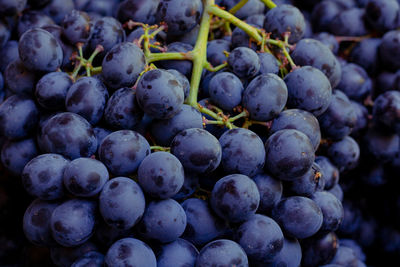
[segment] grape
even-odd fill
[[[180,201],[189,197],[193,195],[199,186],[199,178],[197,174],[191,173],[185,173],[184,183],[178,193],[173,196],[172,198],[175,200]]]
[[[324,175],[325,185],[324,189],[327,190],[331,189],[336,185],[338,184],[339,178],[339,171],[337,167],[333,165],[333,164],[327,157],[321,156],[316,156],[315,161],[320,167]]]
[[[264,12],[265,7],[263,3],[259,0],[249,0],[242,8],[235,13],[235,16],[241,19],[244,19],[251,15],[256,14],[263,14]],[[226,9],[229,10],[234,7],[234,6],[240,2],[239,0],[223,0],[224,5],[228,8]]]
[[[329,33],[325,32],[320,32],[314,36],[315,39],[319,41],[325,45],[335,54],[337,54],[339,50],[339,43],[336,39],[335,36]]]
[[[289,43],[295,43],[299,41],[303,37],[305,29],[305,22],[304,17],[298,8],[291,5],[286,5],[284,4],[272,9],[267,13],[265,17],[264,28],[268,32],[272,32],[272,38],[281,38],[285,33],[290,32],[289,39]]]
[[[269,213],[276,204],[280,201],[282,194],[283,189],[281,181],[277,180],[265,173],[255,175],[252,179],[256,183],[258,190],[260,194],[260,203],[257,211],[261,213]]]
[[[160,62],[159,65],[165,69],[174,69],[178,71],[189,79],[192,72],[192,62],[188,60],[166,60]],[[181,42],[174,42],[167,45],[167,52],[171,52],[186,53],[193,50],[193,46],[189,44]]]
[[[124,87],[128,87],[133,86],[135,82],[139,75],[144,69],[146,62],[143,52],[135,44],[131,43],[124,42],[116,45],[110,50],[104,58],[102,64],[102,71],[101,75],[105,82],[110,88],[114,89],[118,89]]]
[[[284,188],[287,188],[296,195],[311,197],[319,191],[323,190],[325,186],[325,181],[324,174],[321,168],[318,164],[314,162],[312,166],[307,173],[297,178]]]
[[[97,14],[101,16],[111,16],[115,13],[114,10],[116,10],[117,5],[120,1],[116,1],[112,0],[113,1],[105,0],[89,0],[85,7],[85,11],[90,13],[88,14]]]
[[[147,71],[140,79],[137,87],[136,98],[140,107],[142,108],[145,113],[152,117],[159,119],[168,119],[174,116],[179,110],[184,100],[184,95],[183,86],[175,76],[165,70],[159,69]]]
[[[26,191],[31,195],[44,200],[53,200],[62,198],[64,196],[63,177],[64,172],[69,162],[70,161],[57,154],[42,154],[29,161],[25,166],[22,172],[22,183]]]
[[[369,123],[368,116],[368,112],[367,108],[360,103],[353,101],[351,101],[351,103],[355,112],[356,116],[356,123],[353,129],[352,130],[351,135],[357,137],[364,133],[368,126],[368,121]]]
[[[247,255],[241,246],[235,242],[230,240],[224,239],[220,239],[211,242],[202,248],[197,258],[196,267],[226,266],[249,267]]]
[[[104,220],[100,220],[98,225],[96,225],[95,239],[98,243],[106,248],[109,248],[112,244],[120,239],[128,237],[133,237],[133,232],[132,228],[126,229],[121,229],[111,226],[104,222]]]
[[[262,28],[264,24],[265,18],[264,14],[254,14],[249,16],[248,16],[245,21],[249,24],[251,24],[255,25],[259,28]]]
[[[27,0],[1,0],[0,3],[0,16],[10,16],[17,15],[17,13],[22,12],[25,7],[27,3]]]
[[[328,108],[331,101],[332,91],[330,83],[326,76],[318,69],[310,66],[306,66],[294,70],[286,76],[284,80],[287,86],[288,92],[288,106],[290,107],[302,109],[313,113],[313,115],[318,116],[325,112]]]
[[[246,47],[251,49],[255,51],[257,51],[258,47],[256,42],[252,41],[248,34],[245,31],[238,27],[236,27],[232,32],[231,41],[231,45],[233,48],[242,47]],[[262,28],[262,25],[260,26],[253,24],[248,24],[251,26],[258,28]]]
[[[342,207],[341,201],[337,199],[334,195],[326,191],[320,192],[315,192],[312,198],[315,202],[321,209],[323,216],[323,222],[319,232],[329,232],[337,230],[344,216],[343,205]]]
[[[341,81],[337,87],[346,94],[350,99],[355,100],[361,102],[371,93],[372,89],[372,82],[363,68],[355,64],[350,63],[342,67],[342,77]]]
[[[118,6],[117,13],[117,17],[119,21],[124,22],[131,20],[139,22],[146,23],[150,25],[154,24],[156,21],[155,17],[157,13],[156,13],[160,0],[126,0],[121,2]]]
[[[100,145],[99,150],[99,158],[107,167],[111,174],[116,175],[124,175],[133,174],[138,168],[143,159],[150,153],[150,146],[145,138],[136,132],[129,130],[121,130],[112,133],[105,138]]]
[[[302,39],[297,43],[295,48],[291,55],[295,63],[301,66],[309,65],[322,71],[328,78],[331,83],[333,89],[339,84],[341,78],[341,68],[340,64],[331,51],[331,50],[318,40],[310,39]]]
[[[302,257],[302,251],[299,243],[296,239],[292,239],[284,238],[283,246],[282,249],[274,259],[273,262],[269,263],[269,267],[275,267],[284,266],[291,267],[300,266],[301,261]]]
[[[360,154],[360,149],[358,143],[352,138],[346,135],[341,141],[335,142],[329,147],[328,151],[328,155],[334,164],[338,167],[339,171],[350,170],[354,168],[358,163],[359,158]]]
[[[34,91],[36,80],[37,82],[37,75],[34,73],[26,69],[22,62],[18,58],[14,61],[10,62],[5,70],[4,77],[5,83],[7,87],[12,93],[17,94],[21,94],[32,95]]]
[[[379,47],[379,58],[386,70],[387,69],[397,71],[400,67],[400,63],[398,59],[400,56],[399,41],[400,43],[400,30],[394,30],[392,31],[386,32],[382,38],[382,41]]]
[[[232,110],[241,103],[243,90],[244,90],[243,85],[239,78],[233,74],[228,72],[222,72],[217,74],[210,80],[209,87],[209,94],[212,101],[216,104],[223,109],[228,111]]]
[[[290,129],[287,129],[278,131],[269,137],[265,144],[266,154],[266,168],[273,176],[283,180],[293,180],[306,173],[310,169],[315,158],[314,150],[310,141],[306,135],[299,131]]]
[[[140,235],[146,239],[152,240],[156,240],[162,243],[167,243],[172,242],[178,239],[183,233],[186,227],[187,221],[186,215],[184,210],[179,203],[172,199],[164,199],[166,200],[154,201],[150,202],[147,206],[144,214],[142,219],[137,228]]]
[[[138,184],[129,178],[121,177],[110,179],[104,186],[99,197],[99,208],[102,216],[107,224],[115,228],[126,230],[137,224],[142,217],[145,209],[145,201],[143,193]]]
[[[73,10],[67,14],[64,18],[62,22],[63,31],[64,35],[68,41],[72,44],[82,43],[86,43],[90,38],[91,33],[91,29],[90,18],[87,13],[81,11]]]
[[[236,234],[239,243],[245,251],[250,261],[254,261],[260,263],[264,263],[271,262],[278,254],[282,250],[284,239],[282,231],[278,224],[272,219],[263,215],[256,214],[240,226]]]
[[[279,223],[285,233],[290,236],[300,239],[306,238],[311,236],[318,232],[322,225],[323,221],[323,217],[322,212],[318,205],[312,200],[308,198],[299,196],[293,196],[281,200],[275,207],[272,212],[272,218]]]
[[[322,134],[330,138],[337,140],[341,139],[350,134],[352,130],[355,125],[357,119],[356,114],[352,105],[350,101],[346,95],[339,90],[335,90],[333,93],[331,102],[327,110],[320,116],[318,118],[322,132]]]
[[[75,5],[73,0],[51,0],[51,2],[43,8],[43,12],[52,18],[57,24],[61,24],[64,18],[74,9]]]
[[[138,182],[146,193],[153,197],[164,199],[174,196],[181,188],[184,182],[184,170],[182,165],[178,159],[172,154],[165,152],[156,152],[147,156],[140,165],[138,171]]]
[[[207,44],[207,59],[213,66],[217,66],[227,61],[227,58],[224,52],[230,52],[230,42],[222,39],[218,39],[210,41]],[[234,31],[237,29],[240,29],[238,28],[237,27]]]
[[[364,142],[366,146],[366,151],[368,151],[370,156],[371,156],[380,162],[386,163],[391,162],[400,154],[400,137],[396,134],[372,128],[365,133],[364,138]]]
[[[64,173],[63,181],[65,186],[69,192],[76,196],[81,197],[89,197],[97,195],[101,190],[104,185],[109,179],[109,175],[107,170],[103,163],[97,160],[89,158],[79,158],[70,162],[66,167]]]
[[[400,7],[398,2],[394,0],[372,0],[368,2],[365,8],[366,16],[367,21],[375,28],[383,32],[396,29],[398,26],[398,18],[400,14]]]
[[[52,0],[28,0],[28,3],[33,7],[37,8],[42,7],[48,4],[50,4],[48,3]]]
[[[226,230],[226,225],[224,221],[215,216],[212,211],[208,204],[205,200],[194,198],[188,198],[181,204],[186,214],[187,219],[187,223],[186,228],[182,236],[182,238],[191,242],[195,245],[200,246],[204,245],[214,239],[222,235]]]
[[[144,33],[144,29],[142,27],[138,27],[129,34],[126,38],[126,42],[136,42],[138,43]],[[157,44],[154,44],[158,41],[161,42],[165,41],[165,34],[164,32],[160,32],[160,33],[156,35],[154,39],[151,39],[149,40],[150,44],[155,45]],[[150,51],[153,53],[157,53],[161,50],[155,49],[157,48],[150,47]],[[151,29],[149,30],[149,34],[153,33],[154,31],[155,30]],[[140,43],[143,43],[143,39],[142,42]]]
[[[211,206],[218,216],[224,219],[234,222],[241,222],[246,220],[252,216],[256,211],[259,205],[260,199],[260,194],[255,183],[247,176],[239,174],[233,174],[224,177],[217,182],[213,188],[210,200]]]
[[[80,115],[93,125],[97,124],[101,119],[103,115],[106,103],[108,99],[108,93],[107,89],[100,80],[93,77],[82,77],[71,86],[68,91],[66,96],[65,103],[67,111],[75,113]]]
[[[111,127],[115,129],[132,129],[138,124],[142,117],[143,113],[139,107],[136,98],[136,91],[130,88],[125,87],[115,91],[108,101],[104,113],[104,118],[107,124]]]
[[[190,83],[187,77],[178,71],[174,69],[170,69],[166,71],[170,72],[169,73],[173,74],[176,78],[181,84],[183,88],[184,92],[184,99],[187,99],[188,95],[189,97],[190,89]]]
[[[379,66],[378,53],[378,49],[380,45],[382,40],[378,38],[368,38],[359,42],[352,50],[350,56],[351,61],[359,65],[365,69],[369,74],[373,74],[377,73]]]
[[[169,146],[176,135],[183,130],[192,128],[196,128],[203,129],[203,124],[201,113],[196,109],[188,105],[183,104],[180,109],[178,113],[169,119],[159,120],[154,120],[151,126],[151,132],[157,143],[163,146]]]
[[[137,239],[131,238],[125,238],[119,240],[112,245],[108,250],[105,257],[105,266],[113,266],[120,267],[128,265],[135,266],[157,267],[156,258],[154,253],[149,246],[145,243]]]
[[[72,199],[66,201],[54,209],[50,219],[50,223],[53,236],[56,241],[63,246],[70,247],[80,245],[87,241],[90,238],[94,231],[95,219],[95,212],[96,206],[95,202],[78,199]]]
[[[64,112],[53,116],[46,122],[42,128],[42,132],[40,144],[40,147],[43,152],[60,154],[68,158],[73,159],[81,157],[89,157],[95,153],[97,149],[97,140],[94,134],[93,129],[89,123],[82,117],[76,114],[68,112]]]
[[[64,72],[52,72],[45,75],[40,79],[36,85],[35,96],[38,103],[44,108],[52,110],[60,110],[64,109],[65,105],[65,101],[68,91],[72,84],[72,80],[68,74]]]
[[[36,28],[27,31],[21,36],[18,47],[20,58],[25,67],[33,71],[37,71],[48,72],[57,70],[61,66],[63,59],[63,52],[61,47],[53,35],[46,31],[38,28]]]
[[[8,64],[14,61],[19,59],[18,48],[18,42],[16,41],[10,40],[12,41],[8,41],[0,50],[0,58],[2,59],[0,62],[0,71],[3,72],[5,71]]]
[[[374,119],[382,123],[386,126],[394,130],[398,133],[400,133],[400,123],[399,125],[400,119],[399,113],[400,107],[400,92],[391,90],[384,93],[379,96],[375,101],[373,109],[373,113]]]
[[[195,266],[196,259],[199,253],[195,246],[187,241],[183,239],[178,239],[171,243],[162,246],[161,251],[157,257],[157,267],[183,266]]]
[[[228,57],[227,61],[234,74],[240,78],[250,78],[255,76],[259,72],[260,68],[260,60],[258,56],[254,51],[249,48],[245,47],[238,47],[231,51]]]
[[[10,32],[6,26],[5,24],[0,22],[0,47],[3,47],[8,41],[10,37]]]
[[[299,131],[307,135],[313,146],[315,151],[318,149],[321,139],[321,134],[318,120],[310,113],[306,111],[299,109],[288,109],[281,112],[278,117],[274,118],[270,131],[270,135],[280,130],[287,129],[294,129]]]
[[[51,247],[50,250],[50,255],[53,262],[55,264],[58,266],[65,267],[70,267],[76,260],[84,255],[89,252],[98,250],[94,243],[89,242],[85,242],[85,243],[79,246],[73,247],[72,248],[59,246],[60,247]]]
[[[160,0],[157,10],[156,15],[156,20],[159,22],[163,21],[167,24],[168,28],[168,33],[172,35],[182,35],[188,32],[193,29],[200,20],[201,15],[203,10],[203,6],[202,1],[198,0],[189,1],[181,0]]]
[[[355,241],[351,239],[340,239],[340,246],[342,246],[350,248],[353,250],[359,260],[365,261],[366,260],[366,256],[363,251],[360,245]]]
[[[23,230],[26,237],[29,241],[39,246],[52,246],[56,244],[51,234],[50,225],[50,218],[53,211],[59,204],[55,202],[47,202],[39,199],[35,199],[29,206],[26,210],[24,214],[23,221]]]
[[[344,194],[342,189],[339,184],[337,184],[335,185],[330,189],[329,189],[328,193],[329,192],[336,196],[335,197],[341,201],[343,201],[343,194]]]
[[[45,26],[52,25],[55,23],[54,22],[50,17],[39,11],[29,10],[31,11],[24,12],[18,21],[17,31],[18,33],[18,37],[21,38],[23,34],[27,31],[31,29],[39,28]]]
[[[258,76],[252,80],[245,90],[243,94],[243,99],[242,103],[244,108],[250,113],[250,117],[255,120],[263,121],[267,121],[272,119],[279,115],[279,114],[285,107],[288,96],[288,91],[286,85],[281,78],[274,74],[264,74]]]
[[[260,74],[266,74],[270,73],[278,75],[279,73],[279,65],[277,60],[272,54],[268,53],[259,53],[258,55],[260,59]]]
[[[221,146],[217,139],[206,130],[194,128],[186,129],[178,133],[174,138],[171,144],[171,153],[175,155],[181,162],[184,168],[190,171],[201,173],[205,173],[210,172],[216,169],[220,163],[222,155]]]
[[[93,251],[85,254],[81,257],[76,260],[71,266],[72,267],[84,267],[88,266],[99,267],[103,266],[104,260],[104,255],[98,252]]]
[[[346,9],[346,8],[342,6],[339,2],[340,1],[329,0],[325,0],[327,1],[319,1],[319,3],[316,3],[315,7],[313,9],[311,14],[313,26],[316,32],[329,31],[330,27],[331,24],[334,18],[341,12]]]
[[[335,255],[338,249],[339,245],[338,238],[334,232],[331,232],[326,234],[318,236],[314,236],[310,238],[305,239],[301,241],[302,253],[302,266],[306,267],[319,266],[326,263],[330,262]]]
[[[352,234],[359,230],[360,224],[361,226],[362,217],[361,210],[356,205],[356,203],[351,202],[347,200],[343,200],[342,203],[344,211],[344,217],[341,224],[340,223],[339,232],[345,234]]]
[[[336,264],[340,266],[356,267],[358,266],[357,261],[357,257],[352,249],[347,247],[341,246],[340,245],[334,257],[331,262],[332,264]]]
[[[365,10],[360,8],[349,8],[351,9],[344,10],[337,15],[332,21],[330,25],[330,32],[335,35],[346,36],[362,36],[368,34],[368,30],[364,22]]]
[[[0,106],[0,131],[1,135],[13,140],[18,139],[22,139],[27,137],[34,131],[39,118],[39,112],[37,107],[34,101],[30,98],[26,96],[22,95],[12,95],[5,100]]]
[[[222,156],[221,165],[226,173],[240,173],[251,177],[261,171],[264,165],[265,159],[265,151],[262,140],[253,132],[248,129],[233,129],[226,132],[220,137],[219,141],[222,148]]]

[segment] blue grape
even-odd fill
[[[36,81],[38,77],[35,73],[30,71],[26,69],[22,62],[18,59],[9,63],[4,72],[4,77],[5,83],[8,89],[13,93],[17,94],[21,94],[32,95],[34,91]]]
[[[250,78],[255,76],[259,72],[260,68],[260,60],[256,52],[255,52],[249,48],[245,47],[238,47],[231,51],[228,57],[227,61],[229,66],[232,70],[234,74],[240,78]]]
[[[27,3],[27,0],[1,0],[0,3],[0,15],[3,16],[11,16],[15,15],[20,12],[22,12],[25,7]]]
[[[227,61],[227,57],[224,52],[230,52],[230,42],[223,39],[215,39],[217,40],[212,40],[207,43],[207,59],[213,66],[217,66]]]
[[[266,154],[266,169],[275,177],[284,180],[294,180],[298,177],[305,174],[311,167],[315,158],[314,150],[310,141],[306,135],[299,131],[291,129],[286,129],[278,131],[269,137],[265,144]]]
[[[166,70],[158,69],[145,72],[140,79],[137,87],[136,96],[139,105],[145,113],[152,117],[159,119],[169,119],[179,112],[179,110],[183,103],[184,99],[184,95],[183,86],[175,76]]]
[[[311,168],[303,176],[299,177],[294,180],[287,186],[295,195],[306,196],[310,197],[317,192],[323,190],[325,186],[325,181],[324,174],[321,168],[318,164],[314,162]]]
[[[315,192],[312,197],[315,202],[321,209],[323,216],[323,222],[321,227],[319,231],[322,232],[327,232],[336,231],[339,227],[340,224],[343,219],[344,215],[343,207],[340,200],[339,200],[332,194],[326,191],[322,191],[320,192]]]
[[[322,156],[318,156],[315,158],[315,162],[320,166],[322,171],[324,175],[325,185],[324,190],[329,190],[338,184],[339,178],[339,171],[337,167],[326,157]]]
[[[267,32],[271,32],[273,38],[281,38],[286,33],[290,32],[289,39],[289,43],[295,43],[299,41],[303,37],[305,30],[305,20],[303,15],[298,8],[295,7],[295,6],[283,4],[285,5],[280,5],[275,8],[270,10],[265,17],[264,28]]]
[[[146,62],[144,55],[142,51],[139,47],[132,43],[123,42],[114,46],[106,55],[103,60],[102,65],[102,71],[101,75],[107,86],[113,89],[118,89],[124,87],[129,87],[133,86],[140,74],[144,69]]]
[[[66,167],[64,171],[63,181],[65,186],[67,190],[75,196],[82,197],[91,197],[96,195],[100,192],[104,185],[109,179],[109,175],[107,169],[104,164],[97,160],[89,158],[79,158],[70,162]]]
[[[260,59],[260,74],[266,74],[270,73],[278,75],[280,70],[278,61],[277,60],[273,54],[269,53],[259,53],[258,55]]]
[[[174,69],[178,71],[184,75],[188,78],[190,78],[192,71],[192,62],[189,60],[166,60],[160,62],[159,65],[165,69]],[[185,53],[189,52],[193,50],[193,46],[189,44],[181,42],[174,42],[167,45],[167,52],[172,52]]]
[[[197,259],[196,263],[196,267],[226,266],[247,267],[249,266],[247,255],[241,246],[235,242],[230,240],[224,239],[220,239],[211,242],[202,248]]]
[[[154,201],[150,202],[147,206],[145,212],[141,221],[138,225],[137,229],[139,234],[146,239],[158,241],[162,243],[167,243],[172,242],[176,240],[182,235],[185,230],[187,222],[187,218],[184,210],[179,203],[172,199],[164,199],[166,200]]]
[[[379,66],[378,53],[378,49],[383,39],[377,38],[367,38],[359,42],[352,50],[350,56],[350,60],[355,63],[361,66],[371,75],[377,73]]]
[[[300,266],[302,257],[302,249],[297,239],[292,239],[284,238],[283,246],[282,249],[274,259],[268,266],[271,267],[278,267],[282,266],[291,267],[296,267]]]
[[[85,11],[89,13],[89,15],[96,14],[100,15],[101,16],[111,16],[116,13],[115,12],[117,5],[120,1],[116,1],[112,0],[113,1],[105,0],[89,0],[89,2],[84,6]],[[78,8],[76,9],[80,9],[82,8]]]
[[[8,28],[4,23],[0,23],[0,47],[3,47],[8,41],[10,37],[10,32]]]
[[[52,72],[45,75],[40,79],[36,85],[35,96],[38,103],[44,108],[52,110],[63,110],[65,107],[65,100],[67,95],[68,89],[72,86],[72,81],[68,74],[64,72]]]
[[[318,69],[310,66],[306,66],[294,70],[287,75],[286,75],[284,80],[287,86],[288,92],[288,107],[291,107],[305,110],[311,112],[313,115],[318,116],[325,112],[328,108],[331,101],[332,91],[331,85],[327,77]]]
[[[199,253],[195,246],[189,242],[183,239],[178,239],[171,243],[163,245],[160,252],[157,256],[157,267],[183,266],[190,267],[194,267],[196,262],[197,257]]]
[[[319,41],[325,45],[335,54],[337,54],[339,50],[339,43],[336,39],[335,36],[329,33],[325,32],[320,32],[314,36],[314,40],[315,39]]]
[[[241,19],[244,19],[251,15],[256,14],[263,14],[264,12],[265,7],[263,3],[259,0],[249,0],[244,6],[235,13],[235,16]],[[229,10],[234,7],[234,6],[240,2],[239,0],[223,0],[224,6],[226,6],[227,10]]]
[[[209,87],[209,91],[210,99],[219,107],[225,110],[230,111],[232,110],[242,102],[242,94],[244,90],[243,85],[239,78],[233,74],[228,72],[222,72],[217,74],[210,80]]]
[[[300,239],[306,238],[311,236],[318,232],[322,225],[323,221],[323,217],[322,212],[318,205],[312,200],[308,198],[299,196],[293,196],[281,200],[274,208],[272,212],[272,218],[278,222],[285,234],[289,236],[294,237]]]
[[[197,174],[193,173],[185,172],[185,177],[184,182],[179,192],[172,197],[175,200],[180,201],[189,197],[193,195],[198,188],[199,186],[199,178]]]
[[[264,14],[255,14],[251,15],[246,18],[246,22],[249,24],[251,24],[255,25],[259,28],[262,28],[264,24],[265,17]]]
[[[336,264],[340,266],[357,267],[358,265],[357,261],[358,261],[357,257],[354,251],[350,248],[342,246],[339,246],[339,247],[334,257],[330,263],[332,264]]]
[[[40,147],[43,152],[60,154],[68,158],[73,159],[81,157],[90,157],[97,151],[97,140],[94,134],[93,129],[89,123],[82,117],[74,113],[64,112],[53,116],[46,122],[42,128],[42,134],[40,137]]]
[[[361,67],[352,63],[342,66],[342,77],[341,81],[338,86],[339,89],[347,95],[350,99],[361,102],[371,93],[372,89],[372,82],[365,70]]]
[[[293,52],[292,53],[292,57],[295,63],[301,66],[309,65],[322,71],[328,78],[331,84],[332,88],[335,88],[339,83],[341,79],[341,67],[339,62],[328,47],[327,48],[324,44],[317,40],[306,38],[308,39],[303,39],[298,42]]]
[[[287,109],[280,113],[278,117],[273,120],[270,131],[270,135],[280,130],[287,129],[294,129],[299,131],[303,133],[308,137],[312,144],[316,152],[320,144],[321,138],[321,133],[319,123],[317,119],[310,113],[306,111],[299,109]]]
[[[19,18],[17,28],[18,37],[20,37],[27,31],[31,29],[38,28],[49,25],[51,25],[55,24],[53,20],[47,15],[40,11],[30,10],[26,12],[23,12],[22,16]]]
[[[107,124],[111,127],[117,129],[132,129],[138,124],[141,119],[143,115],[143,111],[140,109],[136,99],[136,91],[130,88],[125,87],[115,91],[108,101],[104,113],[104,118]]]
[[[264,215],[256,214],[242,224],[240,226],[236,232],[238,242],[245,251],[250,261],[251,262],[264,263],[271,262],[283,248],[284,237],[281,229],[277,223],[272,219]]]
[[[227,227],[223,220],[220,219],[214,215],[209,205],[205,200],[194,198],[187,199],[181,204],[186,214],[187,218],[187,223],[185,231],[182,236],[182,238],[191,242],[195,245],[200,246],[204,245],[214,239],[220,236],[225,233]]]
[[[226,132],[220,137],[219,141],[222,148],[222,156],[221,165],[226,173],[239,173],[251,177],[261,171],[265,162],[265,151],[263,143],[259,136],[250,130],[238,128],[239,129],[233,129]]]
[[[9,171],[13,175],[17,176],[21,175],[25,165],[32,159],[38,155],[39,151],[37,147],[34,139],[31,138],[22,140],[15,141],[9,140],[4,143],[1,149],[1,162],[5,169]]]
[[[129,130],[121,130],[112,133],[105,138],[100,145],[99,150],[99,157],[113,175],[124,175],[133,174],[138,168],[143,159],[150,153],[150,146],[145,138],[136,132]]]
[[[372,0],[367,3],[365,10],[365,16],[367,21],[376,29],[382,32],[386,32],[387,31],[396,29],[398,26],[398,19],[400,12],[400,7],[398,1],[392,0]]]
[[[194,128],[186,129],[178,133],[174,138],[171,144],[171,153],[175,155],[181,162],[185,169],[200,173],[206,173],[215,170],[220,164],[222,155],[221,146],[217,139],[206,130]]]
[[[368,30],[364,21],[365,10],[361,8],[349,8],[351,9],[344,10],[338,13],[331,22],[330,27],[330,32],[335,35],[344,36],[362,36],[368,34]]]
[[[366,256],[362,248],[359,243],[352,239],[345,239],[341,238],[340,241],[340,246],[348,247],[349,248],[353,249],[354,252],[359,260],[364,261],[366,260]]]
[[[105,257],[105,262],[104,266],[122,267],[127,265],[134,266],[157,267],[156,258],[154,253],[149,246],[145,243],[137,239],[133,238],[123,238],[114,243],[108,250]]]
[[[357,142],[353,138],[346,136],[341,140],[333,143],[328,149],[328,155],[334,164],[338,167],[339,171],[351,170],[351,169],[355,168],[358,162],[360,155],[360,148]]]
[[[272,209],[280,200],[282,196],[283,189],[281,181],[277,180],[265,173],[260,173],[251,178],[256,183],[258,190],[260,194],[260,203],[257,211],[264,214],[269,213]]]
[[[100,212],[106,223],[112,227],[124,230],[129,229],[139,222],[143,215],[145,208],[145,199],[142,190],[138,184],[129,178],[121,177],[110,179],[104,186],[99,197],[99,206]]]
[[[343,196],[344,194],[342,189],[340,185],[338,184],[337,184],[332,187],[332,188],[327,191],[331,193],[335,196],[335,197],[341,201],[343,201]]]
[[[399,46],[400,38],[400,30],[393,30],[385,33],[381,39],[382,41],[379,47],[379,57],[380,61],[385,68],[385,69],[397,71],[400,67],[400,63],[398,59],[400,58],[400,48],[399,50],[400,44]]]
[[[341,139],[346,136],[350,134],[352,130],[355,125],[357,118],[353,107],[350,101],[346,95],[339,90],[335,90],[333,93],[331,102],[328,108],[322,115],[318,117],[322,133],[325,136],[335,140]]]
[[[400,108],[400,92],[392,90],[390,90],[378,96],[374,103],[373,112],[373,116],[375,120],[381,123],[387,127],[399,133],[400,133],[400,118],[399,114]]]
[[[64,16],[62,23],[63,31],[64,36],[70,43],[74,45],[78,43],[86,43],[90,38],[92,32],[91,29],[90,18],[86,12],[75,10],[73,10]]]
[[[210,200],[211,206],[218,216],[232,222],[241,222],[246,220],[252,216],[256,211],[259,205],[260,199],[260,194],[256,185],[255,182],[245,175],[239,174],[233,174],[224,177],[217,182],[212,191]]]
[[[176,135],[183,130],[193,128],[197,128],[202,129],[203,125],[202,114],[196,109],[188,105],[183,104],[180,109],[178,113],[171,118],[163,120],[154,120],[151,126],[151,134],[155,139],[157,144],[164,146],[169,146]]]
[[[172,35],[182,35],[188,32],[192,29],[199,23],[203,10],[203,6],[202,1],[198,0],[189,1],[181,0],[160,0],[157,10],[156,15],[156,20],[159,22],[163,21],[167,24],[168,28],[168,33]]]
[[[126,229],[121,229],[111,226],[104,222],[104,220],[101,220],[97,226],[96,224],[95,239],[98,243],[104,247],[108,248],[114,243],[118,240],[124,238],[129,237],[133,237],[133,230],[132,228]]]
[[[18,45],[19,55],[22,62],[27,69],[34,71],[48,72],[55,71],[60,67],[63,61],[63,51],[61,47],[53,35],[46,31],[38,28],[34,28],[25,32],[21,37]]]
[[[167,42],[169,43],[174,41],[188,44],[195,47],[197,39],[200,27],[200,26],[198,23],[195,27],[188,32],[182,35],[177,35],[179,36],[173,35],[171,34],[167,35]]]
[[[310,238],[305,239],[301,241],[302,253],[302,266],[307,267],[319,266],[327,263],[331,261],[331,260],[335,255],[337,251],[339,246],[338,237],[334,232],[330,232],[330,233],[319,235],[314,236]]]
[[[117,11],[117,19],[123,23],[129,20],[132,20],[138,22],[146,23],[150,25],[154,24],[156,21],[156,17],[155,19],[157,8],[161,0],[126,0],[121,2],[118,6]]]
[[[66,96],[65,103],[67,111],[75,113],[80,115],[93,125],[97,124],[101,119],[103,115],[106,103],[109,97],[107,89],[101,81],[96,78],[92,77],[82,77],[73,84],[69,89]]]
[[[43,8],[43,12],[52,18],[57,24],[61,24],[66,15],[73,10],[75,6],[73,0],[51,0],[51,2]]]
[[[231,45],[233,48],[242,47],[250,48],[252,50],[257,51],[258,47],[257,43],[249,37],[249,36],[245,31],[238,27],[237,27],[232,31],[231,40]],[[251,26],[258,28],[262,28],[262,25],[260,26],[253,24],[248,24]]]
[[[389,132],[384,131],[374,128],[370,128],[364,136],[364,143],[366,146],[366,150],[369,154],[373,158],[383,163],[389,163],[393,161],[399,155],[400,145],[400,137],[396,134]]]
[[[357,137],[361,136],[367,128],[368,126],[369,121],[368,117],[369,113],[367,108],[363,105],[360,103],[353,101],[351,101],[354,111],[356,115],[356,121],[355,125],[352,130],[351,134],[353,137]]]
[[[190,89],[190,83],[187,77],[178,71],[174,69],[169,69],[167,71],[174,75],[176,78],[181,84],[183,88],[184,92],[184,99],[187,99],[188,95],[189,97]]]
[[[52,236],[50,226],[50,218],[53,211],[59,204],[55,202],[47,202],[39,199],[35,199],[29,206],[26,210],[24,214],[23,221],[23,230],[27,239],[32,243],[39,246],[52,246],[56,244]]]
[[[93,251],[85,254],[76,260],[71,266],[72,267],[85,267],[89,266],[94,267],[102,267],[104,262],[104,255],[98,252]]]
[[[274,74],[264,74],[258,76],[252,80],[245,90],[243,94],[243,102],[242,100],[243,107],[247,109],[252,119],[262,121],[267,121],[272,119],[279,115],[279,114],[285,107],[288,96],[288,91],[286,85],[281,78]]]
[[[67,201],[55,208],[51,216],[50,222],[51,226],[52,234],[57,243],[61,244],[62,246],[71,247],[83,244],[85,242],[91,237],[94,232],[94,228],[96,221],[95,214],[96,204],[92,201],[76,199],[68,200]]]
[[[143,160],[138,169],[138,181],[143,190],[152,197],[164,199],[174,196],[181,188],[184,182],[184,170],[182,165],[178,159],[172,154],[165,152],[156,152],[149,155]]]
[[[30,98],[26,96],[22,95],[12,95],[5,100],[0,106],[0,134],[10,139],[20,139],[28,137],[35,129],[37,123],[39,118],[39,111],[34,101]]]
[[[50,200],[59,199],[64,196],[63,177],[64,172],[69,162],[69,161],[60,155],[56,154],[42,154],[29,161],[25,166],[22,173],[22,183],[26,191],[31,195],[44,200]]]
[[[8,41],[0,50],[0,58],[2,59],[0,62],[0,71],[3,72],[4,72],[9,63],[10,63],[18,59],[19,59],[18,46],[18,42],[14,40],[10,40],[12,41]]]
[[[69,267],[79,258],[89,252],[98,250],[97,246],[94,243],[90,242],[85,242],[84,244],[74,247],[65,247],[61,246],[51,247],[50,250],[50,255],[52,260],[55,265],[63,267]]]

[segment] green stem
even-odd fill
[[[206,62],[204,66],[204,68],[208,70],[208,71],[215,72],[216,72],[226,67],[227,67],[228,63],[227,65],[227,62],[224,63],[215,67],[214,67],[210,64],[212,63]]]
[[[205,124],[221,125],[225,125],[225,122],[224,121],[220,121],[206,120]]]
[[[275,8],[277,6],[273,1],[269,0],[259,0],[262,2],[270,9]]]
[[[237,115],[233,117],[228,119],[229,122],[233,122],[241,118],[245,118],[249,117],[249,115],[248,111],[244,110],[246,111],[244,111]]]
[[[170,151],[170,147],[155,146],[151,146],[150,149],[152,150],[156,150],[161,151],[168,152]]]
[[[249,0],[242,0],[239,2],[233,7],[229,10],[229,13],[234,14],[244,6]]]
[[[146,56],[147,58],[147,62],[150,63],[157,61],[166,60],[190,60],[195,56],[192,56],[192,53],[188,52],[189,53],[170,52],[166,53],[150,53],[150,55]]]

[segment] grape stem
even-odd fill
[[[170,152],[170,147],[155,146],[151,146],[150,149],[153,150],[166,152]]]

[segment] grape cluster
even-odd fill
[[[396,266],[400,264],[400,198],[397,175],[400,165],[400,4],[395,0],[122,0],[0,0],[0,266],[51,266],[230,267],[323,267]]]

